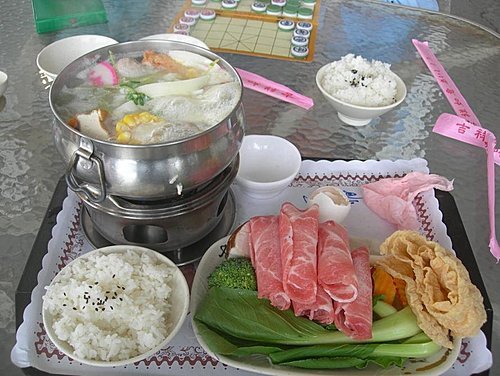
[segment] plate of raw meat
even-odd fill
[[[226,237],[213,244],[207,251],[200,262],[192,286],[191,303],[192,323],[194,332],[199,343],[211,357],[236,369],[270,375],[387,375],[402,374],[441,375],[452,366],[456,359],[460,349],[461,339],[455,339],[453,343],[453,349],[442,348],[430,356],[425,358],[405,360],[401,366],[394,364],[382,369],[376,362],[369,362],[362,368],[351,367],[331,369],[311,368],[310,363],[307,369],[284,365],[273,364],[268,355],[258,354],[249,355],[248,350],[243,349],[240,356],[236,350],[235,355],[225,355],[220,353],[220,348],[225,350],[228,343],[224,342],[224,336],[215,338],[209,334],[207,338],[207,328],[205,324],[197,319],[202,305],[206,304],[206,300],[211,298],[208,280],[213,271],[226,260],[228,249],[227,242],[230,237]],[[245,312],[237,313],[231,312],[232,306],[223,303],[218,306],[228,314],[221,314],[216,317],[219,323],[229,319],[236,328],[238,323],[233,316],[241,316],[242,326],[249,325]],[[226,337],[235,344],[239,342],[231,336]],[[258,315],[260,311],[252,311],[249,316]],[[229,257],[243,257],[232,252]],[[256,325],[255,332],[260,330]],[[270,348],[276,345],[271,343]]]
[[[480,334],[461,335],[446,325],[434,326],[434,317],[429,318],[431,324],[422,326],[422,313],[415,308],[411,285],[415,272],[414,266],[397,268],[398,278],[378,258],[385,243],[405,243],[409,238],[408,254],[422,245],[443,250],[449,260],[462,271],[468,284],[466,270],[454,254],[434,191],[418,189],[414,196],[408,197],[401,215],[387,216],[374,210],[370,202],[383,202],[380,185],[406,184],[414,171],[429,174],[424,160],[406,161],[335,162],[321,161],[304,161],[298,177],[281,195],[264,203],[253,201],[240,193],[237,186],[232,187],[238,203],[237,228],[230,237],[219,240],[208,249],[199,263],[191,290],[191,309],[193,330],[199,343],[211,357],[234,368],[234,374],[245,371],[271,375],[386,375],[390,374],[463,375],[474,373],[477,360],[460,353],[461,349],[472,348],[484,335],[478,329],[483,321],[482,313],[472,327]],[[329,186],[341,189],[349,201],[350,209],[342,224],[322,220],[311,200],[316,190]],[[411,229],[397,218],[411,218]],[[227,260],[244,259],[242,263],[234,263],[238,268],[231,266]],[[424,176],[426,181],[433,181],[437,176]],[[435,292],[447,290],[438,285]],[[334,269],[337,261],[341,267]],[[389,214],[398,214],[396,209]]]

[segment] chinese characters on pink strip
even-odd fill
[[[500,152],[496,145],[496,139],[494,134],[489,130],[482,128],[478,119],[455,84],[429,47],[427,42],[421,42],[416,40],[412,40],[417,50],[428,67],[457,115],[443,114],[439,117],[433,129],[434,132],[460,141],[484,148],[487,152],[487,175],[488,207],[490,227],[490,241],[489,243],[490,251],[497,260],[497,264],[500,260],[500,247],[496,238],[495,211],[495,164],[500,164]]]
[[[414,39],[412,41],[417,50],[424,61],[435,78],[438,84],[450,103],[456,114],[476,125],[480,127],[480,122],[455,84],[444,68],[432,52],[429,47],[427,42],[421,42]]]
[[[311,108],[314,104],[312,99],[296,92],[285,86],[267,79],[256,74],[238,68],[236,69],[242,80],[244,87],[257,91],[262,93],[296,105],[307,110]]]
[[[490,131],[484,128],[479,127],[466,121],[462,118],[458,116],[450,114],[443,114],[438,118],[432,132],[469,144],[487,149],[489,145],[489,140],[493,140],[493,154],[494,162],[500,165],[500,149],[495,147],[496,140],[494,134]]]

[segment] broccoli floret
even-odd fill
[[[255,271],[251,263],[250,259],[243,257],[238,257],[234,258],[230,258],[226,260],[215,269],[208,278],[208,288],[217,287],[223,287],[256,291],[257,287]]]

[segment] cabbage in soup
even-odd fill
[[[214,61],[197,54],[181,50],[162,53],[145,50],[141,57],[116,57],[111,54],[106,61],[94,62],[78,74],[79,84],[71,87],[66,86],[62,89],[55,106],[67,124],[89,137],[124,144],[151,144],[164,143],[183,139],[204,131],[219,123],[227,117],[236,106],[240,98],[241,92],[240,84]]]

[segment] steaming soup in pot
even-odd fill
[[[115,56],[110,53],[107,60],[90,62],[76,77],[78,85],[64,85],[54,104],[55,108],[68,125],[76,129],[84,135],[95,139],[124,144],[135,144],[140,145],[166,143],[186,138],[202,132],[223,121],[236,106],[240,99],[241,91],[240,83],[214,61],[200,55],[187,51],[175,50],[164,53],[147,50],[140,56]]]

